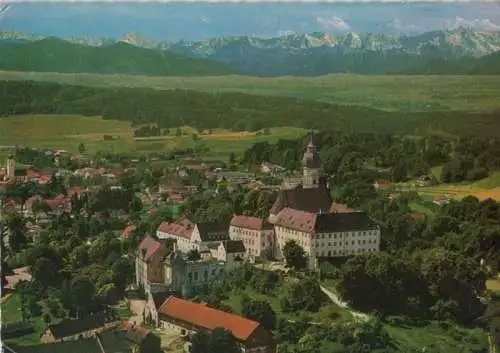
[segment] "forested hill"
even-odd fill
[[[117,74],[136,74],[162,76],[213,76],[230,74],[234,73],[232,69],[223,64],[203,59],[190,58],[182,55],[156,49],[141,48],[121,42],[105,46],[97,47],[72,43],[54,37],[26,43],[20,42],[0,42],[0,68],[4,70],[34,72],[88,73]]]
[[[158,90],[142,88],[95,88],[29,81],[2,81],[0,85],[0,116],[35,113],[52,114],[76,114],[130,121],[135,124],[156,123],[161,127],[173,127],[185,125],[201,128],[225,128],[235,130],[255,131],[265,127],[284,126],[350,131],[420,135],[437,132],[443,132],[458,135],[466,135],[497,136],[500,119],[500,111],[487,113],[475,113],[451,111],[406,113],[402,112],[388,112],[365,107],[340,105],[282,97],[262,96],[237,93],[208,93],[186,90]]]

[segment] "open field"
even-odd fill
[[[451,198],[458,199],[471,195],[476,197],[480,200],[491,198],[495,200],[500,200],[500,171],[494,171],[487,178],[474,182],[466,182],[454,184],[443,184],[427,187],[409,187],[403,183],[401,186],[403,190],[410,190],[417,191],[420,195],[432,198],[438,196],[447,196]],[[433,168],[432,173],[436,175],[440,173],[438,170],[443,167]],[[415,205],[417,209],[420,206]],[[423,211],[414,209],[419,212]]]
[[[258,135],[248,132],[234,132],[214,129],[211,134],[205,133],[201,134],[196,130],[189,127],[182,127],[183,136],[175,136],[176,129],[170,129],[170,135],[155,137],[134,138],[130,122],[114,120],[104,120],[99,117],[87,117],[71,115],[25,115],[4,118],[0,118],[0,145],[18,144],[33,147],[43,147],[66,150],[73,153],[78,153],[78,145],[83,142],[86,147],[86,152],[92,153],[97,151],[130,152],[159,152],[177,148],[192,148],[203,145],[211,149],[201,157],[218,157],[227,159],[230,152],[234,152],[238,155],[254,143],[260,141],[266,141],[273,142],[280,138],[298,138],[306,133],[305,129],[283,127],[270,129],[270,135]],[[116,138],[110,142],[103,139],[103,135],[110,135]],[[198,141],[193,140],[192,133],[197,133]]]
[[[261,78],[245,76],[191,77],[162,77],[117,75],[47,73],[33,73],[0,71],[0,80],[33,80],[99,87],[148,87],[159,90],[174,89],[189,89],[213,92],[238,92],[265,95],[277,95],[349,105],[359,105],[386,110],[408,112],[434,110],[452,110],[485,111],[498,109],[500,105],[498,98],[500,94],[500,76],[433,76],[363,75],[339,74],[316,77],[293,77]]]

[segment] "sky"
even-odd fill
[[[428,31],[465,26],[488,31],[500,31],[500,3],[474,0],[467,2],[424,2],[420,1],[394,2],[364,2],[350,3],[346,0],[340,0],[335,3],[299,2],[221,2],[149,2],[145,1],[131,2],[99,3],[93,0],[84,0],[77,2],[47,2],[37,1],[25,2],[0,0],[0,31],[13,31],[48,36],[70,37],[93,36],[119,38],[128,33],[150,37],[156,40],[174,41],[183,40],[198,40],[215,37],[250,35],[261,37],[272,37],[293,33],[325,32],[332,34],[351,32],[415,35]]]

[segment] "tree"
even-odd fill
[[[199,138],[198,134],[194,133],[192,135],[192,140],[195,142],[199,140]]]
[[[230,331],[228,331],[222,328],[215,328],[211,333],[207,333],[203,331],[197,332],[193,337],[191,343],[191,353],[216,353],[220,352],[229,353],[239,353],[240,351],[236,340]]]
[[[96,292],[94,284],[89,278],[81,276],[74,278],[71,282],[71,291],[72,301],[81,316],[81,314],[89,313],[91,305],[95,292]]]
[[[81,142],[78,146],[78,150],[80,154],[84,154],[86,149],[85,145],[82,143]]]
[[[267,301],[249,300],[244,303],[242,310],[242,315],[252,320],[259,322],[262,326],[268,330],[274,330],[276,326],[276,314],[270,305]]]
[[[187,259],[190,261],[195,261],[200,260],[201,256],[198,250],[196,249],[191,249],[187,254]]]
[[[177,137],[182,136],[183,133],[180,127],[179,127],[176,129],[176,133],[175,134]]]
[[[302,269],[306,267],[307,263],[307,259],[304,251],[302,247],[293,240],[286,243],[283,249],[283,253],[286,262],[286,266],[296,269]]]
[[[234,165],[236,162],[236,156],[234,152],[230,152],[229,157],[229,163],[230,165]]]

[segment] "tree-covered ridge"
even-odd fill
[[[4,70],[34,72],[90,73],[115,74],[135,74],[165,76],[212,76],[232,74],[233,70],[223,64],[203,59],[190,58],[170,52],[159,50],[142,48],[121,42],[106,46],[96,47],[67,42],[61,39],[49,37],[41,40],[27,43],[7,42],[0,42],[0,67]]]
[[[114,119],[131,121],[135,124],[156,123],[160,129],[188,125],[198,128],[223,128],[235,130],[256,131],[266,127],[281,126],[291,126],[326,130],[334,128],[346,131],[426,135],[434,131],[439,131],[459,135],[497,136],[498,112],[487,113],[455,112],[446,111],[405,113],[401,112],[389,112],[357,106],[349,106],[307,101],[291,98],[252,95],[237,93],[207,93],[183,90],[158,91],[151,89],[114,88],[110,89],[84,87],[25,81],[23,82],[0,82],[0,116],[5,116],[34,113],[53,114],[77,114],[89,116],[101,116],[105,119]]]
[[[332,182],[340,186],[349,181],[349,176],[360,174],[372,181],[378,178],[399,182],[421,177],[429,174],[432,167],[443,165],[439,181],[446,183],[467,180],[475,180],[485,178],[490,172],[500,169],[500,138],[464,137],[445,137],[437,135],[432,135],[425,137],[413,137],[371,133],[331,131],[317,133],[315,140],[321,155],[323,168],[328,175],[332,176]],[[268,161],[285,166],[289,169],[296,170],[300,168],[300,158],[307,143],[307,138],[295,140],[280,140],[275,144],[264,142],[256,143],[244,153],[242,163],[246,165],[253,165]]]

